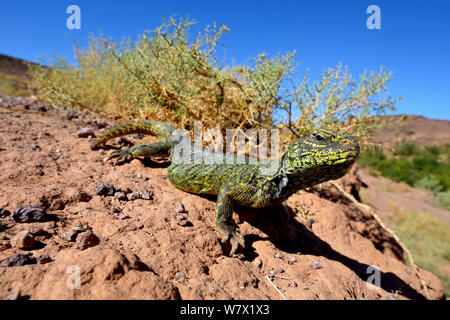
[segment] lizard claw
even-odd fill
[[[117,150],[113,151],[110,155],[103,160],[105,164],[106,163],[111,160],[114,159],[113,165],[115,165],[128,161],[132,160],[134,157],[131,148],[124,148],[126,149]]]
[[[223,224],[219,226],[219,231],[222,233],[223,237],[221,241],[221,243],[225,243],[225,242],[229,241],[231,245],[231,250],[229,255],[232,256],[234,255],[240,245],[243,248],[245,248],[245,241],[244,236],[240,233],[239,228],[231,225],[230,225]]]

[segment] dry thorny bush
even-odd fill
[[[306,134],[314,128],[324,128],[349,132],[364,141],[370,138],[371,132],[382,124],[379,116],[393,109],[397,100],[387,95],[386,83],[392,75],[383,68],[378,72],[363,73],[356,81],[342,64],[334,68],[325,69],[318,81],[311,82],[308,73],[299,78],[293,52],[271,57],[265,53],[257,55],[248,65],[225,65],[225,61],[219,61],[216,51],[220,39],[229,29],[225,26],[209,26],[192,41],[188,36],[194,21],[171,18],[155,30],[146,32],[135,41],[126,39],[119,43],[103,37],[91,37],[89,46],[86,50],[75,49],[77,65],[70,64],[63,58],[57,58],[47,63],[51,68],[35,67],[33,71],[33,87],[37,88],[40,98],[70,106],[79,106],[117,119],[134,118],[166,121],[191,131],[194,121],[201,121],[204,129],[216,128],[223,131],[227,128],[252,129],[281,129],[281,143],[285,144]]]

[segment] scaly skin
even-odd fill
[[[90,147],[96,149],[109,139],[132,133],[140,133],[154,135],[164,139],[160,142],[143,145],[137,145],[114,152],[106,161],[115,159],[115,164],[135,158],[145,156],[171,156],[172,162],[168,169],[168,177],[172,184],[183,191],[198,194],[213,194],[218,196],[215,214],[215,220],[218,231],[223,235],[222,242],[230,241],[231,247],[230,255],[233,255],[239,246],[244,247],[245,241],[238,228],[232,221],[233,204],[237,204],[249,207],[258,208],[279,204],[297,191],[330,180],[339,178],[349,171],[359,154],[359,145],[355,138],[347,134],[320,130],[291,144],[279,160],[267,162],[250,162],[248,158],[226,155],[202,149],[189,142],[187,150],[182,148],[182,144],[180,138],[172,138],[172,134],[179,132],[170,125],[161,122],[145,120],[140,120],[117,125],[103,133]],[[204,152],[200,163],[186,160],[193,160],[196,151]],[[229,161],[211,162],[212,157],[226,157]],[[184,161],[180,161],[184,155]]]

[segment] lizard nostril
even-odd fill
[[[346,139],[342,139],[344,140],[341,140],[341,144],[344,145],[346,145],[350,143],[350,141]]]

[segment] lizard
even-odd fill
[[[222,236],[222,243],[229,242],[231,246],[230,256],[234,255],[239,247],[245,248],[245,239],[232,219],[234,204],[246,207],[259,208],[277,205],[298,191],[326,181],[340,178],[348,172],[359,155],[360,150],[359,143],[352,135],[342,132],[334,132],[323,129],[317,129],[305,137],[297,140],[290,145],[278,160],[250,162],[247,156],[242,160],[239,156],[207,150],[189,141],[188,148],[179,148],[181,141],[179,131],[167,123],[151,120],[135,120],[118,124],[100,134],[91,145],[92,150],[97,149],[110,139],[130,134],[138,133],[156,136],[160,141],[148,144],[140,144],[116,150],[104,160],[107,162],[114,159],[114,165],[140,157],[170,157],[171,163],[168,168],[168,178],[175,187],[186,192],[197,194],[209,194],[218,195],[215,211],[215,220],[216,228]],[[175,159],[193,160],[199,150],[203,156],[200,161],[175,161]],[[215,163],[207,160],[212,158],[216,159]]]

